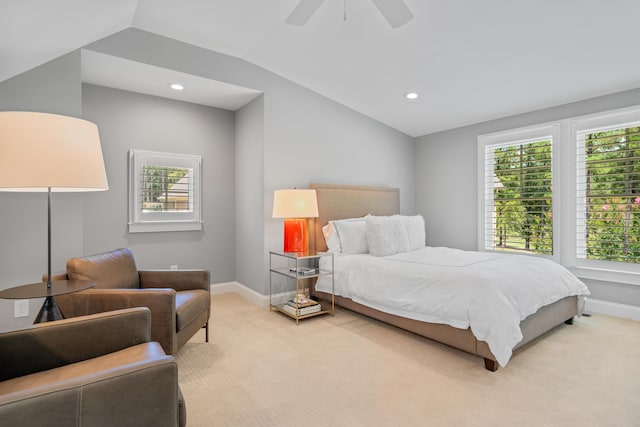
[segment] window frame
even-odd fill
[[[129,214],[128,229],[129,233],[184,231],[195,231],[202,230],[202,158],[198,155],[181,154],[130,149],[129,154]],[[192,209],[186,212],[143,212],[142,207],[142,191],[141,178],[143,165],[150,165],[171,168],[186,168],[192,170],[193,188],[190,198]]]
[[[557,212],[559,208],[559,199],[555,191],[560,185],[560,176],[555,172],[559,151],[559,144],[561,128],[559,123],[548,123],[481,135],[478,136],[478,172],[477,176],[478,188],[478,230],[477,244],[480,251],[503,253],[510,253],[549,258],[559,262],[559,245],[556,233],[559,223]],[[485,234],[486,226],[485,221],[492,204],[487,204],[485,190],[485,153],[488,146],[494,147],[514,145],[522,143],[546,140],[551,138],[552,156],[552,210],[553,214],[552,224],[553,234],[552,255],[521,252],[511,252],[487,248],[486,244],[492,237]]]
[[[640,123],[640,106],[632,107],[591,114],[574,118],[567,120],[568,146],[570,166],[572,192],[567,193],[568,211],[571,215],[567,220],[567,225],[571,233],[570,244],[565,252],[565,262],[578,277],[640,285],[640,264],[581,258],[577,256],[579,237],[577,231],[578,221],[577,200],[578,194],[577,189],[578,181],[577,177],[578,161],[578,134],[598,130],[628,127]]]

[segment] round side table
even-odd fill
[[[46,298],[41,309],[35,319],[33,324],[44,322],[63,319],[64,317],[57,306],[53,297],[55,296],[68,294],[81,291],[96,286],[95,282],[88,280],[61,280],[52,282],[50,287],[47,282],[43,282],[19,286],[0,291],[0,298],[7,299],[19,299]]]

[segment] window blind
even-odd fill
[[[484,188],[485,208],[484,223],[485,249],[516,251],[553,255],[552,188],[552,137],[544,137],[533,140],[521,141],[499,144],[487,144],[484,149]]]
[[[192,199],[194,182],[192,170],[188,168],[180,168],[151,165],[146,164],[142,166],[140,179],[141,191],[140,203],[143,212],[191,212],[193,208],[193,203]]]
[[[577,195],[576,203],[577,221],[577,245],[577,258],[632,263],[640,263],[640,123],[620,127],[581,131],[577,133],[576,173]]]

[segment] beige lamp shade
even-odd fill
[[[24,192],[49,190],[59,192],[94,191],[108,190],[108,186],[98,130],[95,124],[81,119],[53,114],[30,112],[0,112],[0,191],[15,191]]]
[[[272,218],[303,218],[318,217],[318,209],[315,189],[284,189],[274,191],[274,200]]]

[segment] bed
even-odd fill
[[[350,275],[340,271],[342,265],[356,265],[362,261],[360,289],[367,287],[368,279],[372,283],[379,279],[383,282],[377,289],[383,289],[385,281],[392,282],[397,280],[377,270],[377,264],[366,264],[376,262],[371,255],[336,255],[336,287],[335,304],[340,306],[483,358],[486,370],[496,371],[499,366],[505,366],[511,356],[511,352],[519,348],[562,323],[572,324],[573,317],[581,313],[588,290],[580,281],[571,275],[576,280],[574,295],[566,296],[539,304],[539,308],[522,319],[516,319],[512,329],[517,328],[518,342],[507,343],[505,348],[497,346],[494,338],[477,339],[473,331],[478,332],[478,327],[472,323],[468,326],[454,322],[428,321],[429,317],[406,315],[388,307],[385,302],[377,303],[373,300],[353,297],[340,286],[340,277]],[[317,195],[319,217],[313,221],[309,249],[326,252],[327,246],[322,228],[331,221],[368,216],[386,217],[400,213],[399,188],[311,184]],[[383,257],[385,262],[406,265],[408,270],[430,269],[432,266],[414,266],[414,262],[423,253],[436,254],[437,259],[462,259],[462,261],[445,261],[457,263],[461,262],[459,270],[471,269],[467,273],[483,275],[478,269],[483,264],[492,265],[494,270],[502,268],[499,263],[511,263],[515,260],[541,260],[536,257],[458,251],[448,248],[425,248],[413,252]],[[311,287],[311,293],[316,299],[330,301],[332,294],[322,291],[323,287],[320,282]],[[570,274],[565,269],[553,263],[553,267]],[[394,282],[385,287],[395,291]],[[368,270],[372,272],[370,277],[365,276]],[[484,304],[473,304],[474,308]]]

